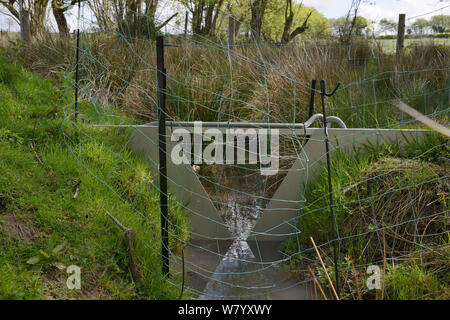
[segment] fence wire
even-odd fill
[[[331,238],[326,167],[314,183],[300,190],[296,217],[288,221],[293,230],[277,248],[257,239],[246,245],[247,238],[268,204],[287,175],[296,170],[309,172],[315,163],[309,161],[304,149],[308,137],[292,128],[280,136],[280,169],[273,177],[261,175],[262,164],[199,165],[195,170],[198,178],[222,219],[210,221],[231,231],[228,238],[202,236],[205,240],[202,244],[188,239],[195,235],[186,220],[194,215],[208,219],[204,212],[192,211],[187,203],[180,201],[169,191],[169,245],[171,276],[166,283],[181,289],[181,248],[192,251],[184,258],[189,287],[186,294],[197,298],[218,299],[279,298],[311,283],[310,266],[322,285],[328,285],[309,238],[314,238],[332,276],[332,245],[337,242],[343,298],[357,298],[353,285],[367,278],[364,268],[372,264],[397,264],[412,257],[424,257],[434,254],[447,256],[443,265],[429,270],[438,276],[448,272],[448,177],[447,168],[449,141],[431,132],[423,142],[411,141],[406,145],[369,145],[350,156],[333,147],[332,172],[334,204],[338,234],[336,238]],[[308,119],[310,94],[315,91],[315,113],[321,113],[320,89],[310,87],[313,79],[324,79],[330,87],[342,83],[334,96],[326,100],[327,115],[341,118],[349,128],[408,129],[421,128],[420,124],[398,110],[394,104],[399,99],[440,123],[447,124],[450,98],[449,83],[449,46],[415,43],[406,48],[401,66],[377,41],[362,41],[344,45],[330,40],[304,41],[283,45],[257,41],[250,32],[238,36],[232,45],[227,40],[229,15],[221,11],[216,39],[184,30],[180,23],[172,21],[164,28],[167,87],[166,121],[257,122],[269,125],[277,123],[305,123]],[[150,168],[137,168],[130,158],[131,130],[139,130],[138,125],[157,121],[157,90],[156,45],[150,32],[127,26],[94,29],[95,22],[82,14],[79,54],[79,120],[73,118],[74,104],[65,106],[66,119],[63,129],[66,144],[81,166],[116,195],[117,204],[100,207],[126,226],[146,225],[151,233],[137,234],[143,250],[154,256],[160,254],[159,213],[139,205],[139,198],[148,196],[148,189],[159,192],[157,172],[151,172],[150,167],[158,167],[158,159],[147,159]],[[112,154],[116,160],[107,176],[100,176],[91,162],[90,144],[98,145]],[[141,184],[124,193],[115,169],[122,166],[129,167],[143,177]],[[115,132],[124,142],[119,151],[100,139],[101,132]],[[172,177],[169,171],[167,178],[171,184],[184,188],[184,176]],[[143,265],[143,273],[160,273],[159,266]],[[306,160],[302,169],[292,169],[298,159]],[[146,136],[146,143],[158,145],[157,137]],[[258,235],[269,235],[280,225],[274,225]],[[74,75],[76,66],[74,42],[71,68]],[[277,275],[284,272],[291,281],[283,282]],[[132,217],[124,214],[124,207],[131,208]],[[80,143],[79,135],[85,137],[89,143]],[[360,138],[349,130],[355,141]],[[359,293],[370,294],[364,287]],[[69,82],[75,87],[74,77]]]

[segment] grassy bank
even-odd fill
[[[44,80],[26,71],[22,67],[8,63],[2,56],[0,63],[0,202],[0,299],[62,299],[67,298],[90,299],[177,298],[181,289],[162,281],[160,270],[159,196],[147,171],[147,163],[124,148],[130,131],[123,128],[108,128],[96,129],[89,124],[91,107],[81,104],[83,122],[74,123],[64,117],[62,109],[72,99],[62,81],[52,81]],[[81,266],[81,290],[69,290],[66,285],[67,276],[66,267],[72,265]],[[170,220],[184,229],[188,225],[182,211],[173,202],[170,207]],[[187,235],[179,229],[170,228],[172,240],[171,249],[177,250]],[[107,213],[111,214],[126,227],[133,230],[130,241],[126,232],[122,231]],[[176,277],[169,282],[180,285]]]
[[[450,149],[449,140],[431,133],[424,142],[410,141],[407,147],[381,145],[368,147],[351,157],[340,152],[331,163],[335,220],[337,225],[340,275],[339,279],[342,296],[346,298],[361,299],[381,298],[390,299],[448,299],[450,281],[449,274],[449,231],[448,215],[449,185],[447,166]],[[314,271],[324,286],[330,288],[323,269],[320,265],[316,253],[312,247],[310,237],[318,244],[331,279],[335,277],[334,269],[330,211],[329,207],[327,170],[324,166],[323,172],[314,185],[309,186],[305,195],[307,205],[300,211],[297,226],[300,231],[299,237],[290,239],[285,248],[286,252],[296,255],[291,269],[310,273],[304,266],[309,262],[315,265]],[[368,265],[378,265],[384,274],[381,290],[367,290]]]

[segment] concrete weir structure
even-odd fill
[[[306,136],[308,139],[294,163],[263,212],[250,234],[247,240],[270,241],[281,241],[296,233],[295,227],[298,211],[304,202],[302,198],[308,185],[312,183],[321,172],[322,164],[326,159],[325,147],[324,142],[326,137],[323,128],[309,128],[314,120],[322,118],[322,114],[315,114],[308,122],[297,124],[237,123],[220,122],[212,123],[203,122],[202,129],[216,128],[225,134],[226,128],[278,128],[281,135]],[[182,127],[193,133],[194,129],[193,122],[176,122],[166,121],[167,164],[168,186],[170,194],[186,209],[190,217],[191,231],[191,239],[202,240],[230,240],[234,239],[192,167],[188,164],[175,165],[170,159],[171,151],[178,142],[172,142],[170,138],[174,129]],[[328,121],[337,123],[341,128],[327,128],[331,156],[339,150],[349,153],[358,152],[364,152],[363,145],[368,144],[376,145],[382,143],[397,143],[401,145],[413,140],[422,140],[428,131],[413,129],[377,129],[347,128],[339,118],[333,117],[327,117]],[[129,145],[132,150],[143,155],[150,162],[150,169],[157,177],[158,169],[158,123],[153,123],[136,126],[133,130]]]

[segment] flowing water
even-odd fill
[[[285,270],[285,262],[278,262],[286,258],[280,250],[281,242],[273,241],[248,241],[247,239],[253,227],[263,210],[264,201],[258,201],[261,197],[261,193],[255,197],[249,194],[250,189],[257,190],[255,186],[259,177],[244,178],[240,176],[232,181],[228,181],[229,185],[236,185],[240,187],[239,191],[235,190],[220,191],[207,184],[203,185],[214,201],[219,213],[233,235],[234,241],[191,241],[190,245],[184,249],[186,270],[186,286],[194,290],[194,297],[201,299],[310,299],[308,284],[303,283],[292,274]],[[221,186],[228,182],[221,180]]]

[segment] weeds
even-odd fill
[[[444,165],[448,159],[448,141],[436,134],[431,134],[423,143],[412,142],[405,148],[378,146],[368,146],[365,155],[355,159],[339,152],[332,163],[334,195],[336,203],[334,208],[339,232],[340,263],[342,290],[347,297],[381,298],[381,292],[374,296],[372,292],[365,290],[367,277],[365,267],[372,264],[387,264],[384,293],[388,299],[422,299],[442,297],[448,289],[448,279],[436,277],[435,272],[448,273],[448,260],[436,259],[441,262],[431,267],[420,263],[411,268],[407,263],[396,269],[392,265],[403,263],[403,257],[423,257],[443,246],[448,248],[448,204],[449,198],[448,175]],[[323,174],[305,195],[307,206],[301,210],[297,226],[301,232],[298,239],[291,239],[286,245],[285,249],[289,254],[301,253],[296,257],[299,263],[304,257],[313,257],[311,250],[302,252],[301,248],[308,248],[309,237],[313,236],[316,241],[322,245],[330,277],[334,279],[330,226],[327,196],[328,185],[325,170]],[[411,270],[411,278],[405,280],[407,273]],[[408,286],[404,292],[399,288],[403,285]],[[414,281],[416,274],[422,282]]]

